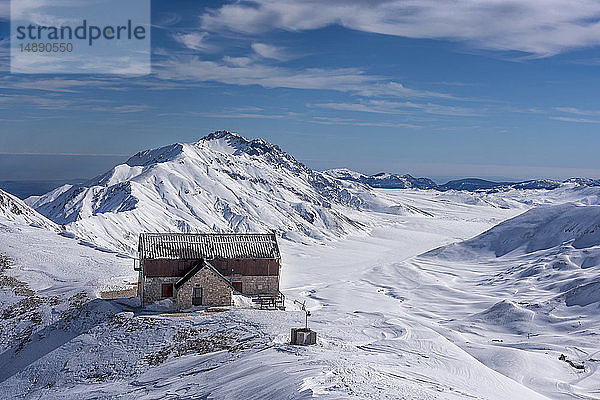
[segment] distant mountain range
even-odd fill
[[[444,184],[439,185],[429,178],[416,178],[408,174],[401,175],[389,173],[380,173],[372,175],[368,175],[347,169],[333,169],[324,172],[327,174],[338,179],[362,183],[374,188],[395,189],[432,189],[442,191],[454,190],[471,192],[476,191],[496,191],[514,189],[539,189],[552,190],[566,185],[581,186],[600,186],[600,179],[578,178],[573,178],[563,181],[545,179],[531,180],[516,182],[497,182],[476,178],[468,178],[450,181]]]
[[[409,174],[398,174],[383,172],[370,175],[343,168],[324,170],[322,174],[342,181],[362,183],[372,188],[393,189],[416,189],[446,191],[453,190],[473,192],[478,191],[492,192],[513,189],[540,189],[551,190],[568,185],[576,187],[585,187],[600,186],[600,179],[580,178],[571,178],[563,181],[546,179],[538,179],[514,182],[506,181],[499,182],[486,180],[478,178],[467,178],[450,181],[444,184],[439,184],[426,177],[414,177]],[[84,185],[89,181],[84,179],[74,180],[21,181],[0,181],[0,189],[12,194],[20,199],[25,199],[29,197],[42,195],[65,185],[72,185],[77,186]],[[300,164],[297,160],[293,161]]]
[[[425,189],[437,188],[437,184],[429,178],[415,178],[408,174],[402,175],[387,173],[380,173],[373,175],[367,175],[347,169],[333,169],[325,171],[325,173],[338,179],[363,183],[374,188],[404,189],[408,188]]]
[[[56,224],[63,225],[66,231],[84,240],[133,255],[139,233],[151,231],[190,232],[261,232],[273,230],[293,240],[331,238],[368,229],[371,220],[359,211],[365,210],[398,215],[430,215],[422,210],[384,193],[376,192],[373,188],[427,189],[440,191],[489,192],[516,189],[555,189],[559,187],[600,186],[600,181],[579,178],[566,181],[536,180],[521,182],[492,182],[474,178],[458,180],[439,185],[430,179],[384,173],[368,175],[345,169],[322,171],[312,170],[278,147],[261,139],[249,140],[239,135],[225,131],[217,131],[194,143],[186,144],[179,143],[140,152],[103,174],[84,183],[63,185],[43,195],[28,197],[25,203]]]

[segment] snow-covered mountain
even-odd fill
[[[0,190],[0,220],[3,219],[6,221],[13,221],[24,224],[39,227],[55,230],[59,230],[58,226],[37,212],[21,200],[10,194]]]
[[[439,186],[427,178],[415,178],[409,175],[379,174],[369,176],[345,169],[321,172],[310,169],[276,146],[260,139],[248,140],[234,133],[217,131],[192,144],[178,143],[138,153],[126,162],[83,184],[62,186],[44,195],[29,198],[25,201],[40,213],[83,240],[130,254],[134,254],[139,233],[147,231],[194,232],[252,232],[274,230],[286,237],[296,240],[332,238],[373,227],[373,219],[360,211],[372,211],[391,214],[433,216],[418,207],[376,190],[382,188],[426,189],[459,193],[466,204],[485,204],[496,207],[529,207],[530,197],[522,189],[556,189],[577,191],[575,197],[589,196],[588,204],[595,204],[598,193],[593,180],[571,180],[566,183],[551,181],[533,181],[511,184],[469,179]],[[495,192],[510,190],[514,193],[509,196],[494,196]],[[562,191],[554,196],[564,198]]]
[[[82,185],[64,185],[45,195],[28,199],[28,203],[42,214],[80,237],[100,245],[131,253],[136,245],[138,234],[143,231],[216,232],[235,232],[277,230],[285,235],[316,238],[332,237],[364,228],[356,210],[368,209],[394,213],[413,212],[410,207],[403,208],[397,204],[387,204],[372,193],[372,189],[356,183],[339,180],[320,172],[311,170],[275,145],[260,139],[248,140],[234,133],[219,130],[192,144],[175,144],[138,153],[122,164]]]
[[[351,181],[363,183],[374,188],[397,189],[415,188],[416,189],[429,189],[436,188],[437,184],[429,178],[416,178],[408,174],[402,175],[387,173],[380,173],[372,175],[367,175],[347,169],[342,168],[340,169],[333,169],[325,171],[326,174],[341,180]]]

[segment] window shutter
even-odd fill
[[[166,284],[162,284],[162,292],[161,294],[163,298],[172,297],[173,297],[173,285],[172,283],[168,283]]]

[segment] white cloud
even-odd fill
[[[36,93],[48,92],[69,94],[70,93],[83,93],[90,89],[123,92],[130,90],[132,88],[143,88],[146,90],[174,90],[202,86],[201,82],[187,82],[160,80],[153,76],[106,76],[84,77],[74,74],[67,78],[48,78],[45,74],[29,75],[20,75],[12,74],[0,76],[0,89],[6,89],[24,91]]]
[[[53,1],[51,0],[22,0],[18,1],[6,0],[2,0],[0,8],[3,18],[6,14],[7,19],[11,18],[22,19],[32,19],[32,15],[39,13],[39,11],[50,7],[54,4],[56,6],[65,6],[65,2],[60,0]]]
[[[107,106],[95,107],[90,110],[95,111],[113,113],[126,114],[142,112],[147,111],[151,109],[148,105],[140,104],[135,104],[133,105],[113,105]]]
[[[252,58],[248,57],[237,57],[225,56],[224,58],[223,56],[223,61],[228,65],[236,67],[240,67],[247,66],[253,62],[254,61]]]
[[[245,33],[258,33],[276,29],[295,31],[315,29],[335,24],[361,31],[414,38],[443,39],[466,41],[479,48],[499,50],[516,50],[540,56],[550,56],[573,48],[600,45],[600,2],[596,0],[580,0],[575,2],[562,0],[457,0],[451,2],[440,0],[332,0],[325,2],[318,0],[253,0],[225,5],[202,15],[201,19],[203,28],[212,31],[228,30]]]
[[[98,112],[114,114],[126,114],[137,113],[151,110],[150,106],[143,104],[118,104],[114,103],[109,100],[83,99],[77,99],[63,95],[68,93],[51,93],[43,96],[27,94],[0,94],[0,109],[5,110],[9,110],[22,109],[28,113],[32,110],[68,110],[72,111],[77,110]],[[27,119],[32,119],[31,115],[28,115]],[[48,117],[44,115],[44,118]]]
[[[586,118],[582,118],[564,117],[559,116],[557,117],[550,117],[551,119],[565,122],[586,123],[593,123],[595,124],[600,123],[600,120],[595,120]]]
[[[590,116],[600,116],[600,110],[581,110],[577,108],[573,107],[555,107],[555,110],[561,112],[569,114],[577,115]]]
[[[596,124],[600,123],[600,120],[596,119],[592,119],[588,117],[600,117],[600,110],[583,110],[573,107],[554,107],[554,110],[564,114],[571,115],[569,116],[551,116],[550,119],[566,122],[581,123],[592,124]]]
[[[257,54],[261,57],[270,59],[274,59],[280,61],[285,61],[294,58],[289,54],[283,48],[263,43],[252,43],[251,47],[255,52]]]
[[[0,109],[14,110],[17,105],[26,105],[33,109],[56,110],[64,109],[73,106],[74,102],[71,100],[54,97],[44,97],[20,94],[0,94]]]
[[[2,0],[1,2],[0,0],[0,19],[7,20],[11,19],[10,18],[10,1],[6,0]]]
[[[388,96],[412,98],[438,98],[459,100],[459,99],[449,94],[423,90],[417,90],[405,87],[403,84],[392,81],[385,82],[381,81],[369,86],[365,86],[358,91],[358,93],[366,97],[384,96]]]
[[[402,114],[409,114],[415,111],[421,111],[427,114],[454,116],[475,116],[480,114],[477,111],[469,108],[436,104],[432,103],[417,103],[409,101],[401,102],[378,100],[371,100],[361,103],[330,103],[314,104],[313,106],[341,111],[348,111],[374,113],[395,115]]]
[[[207,113],[203,113],[195,112],[190,115],[196,116],[214,118],[224,118],[247,119],[288,119],[297,117],[300,114],[293,112],[289,112],[281,114],[267,114],[252,112],[238,112],[225,111],[225,112]]]
[[[240,60],[233,58],[228,58],[223,62],[219,62],[202,60],[196,57],[168,59],[155,68],[157,75],[160,79],[183,81],[210,81],[242,86],[257,85],[267,88],[281,88],[331,90],[342,92],[348,92],[365,96],[388,96],[408,98],[434,98],[455,99],[453,96],[441,93],[406,88],[401,84],[380,76],[370,75],[358,69],[352,68],[339,68],[335,69],[313,68],[298,70],[247,62],[231,62]]]
[[[211,45],[206,43],[206,39],[209,33],[206,32],[194,32],[190,33],[177,33],[172,36],[178,42],[182,44],[186,47],[193,50],[202,51],[214,51],[214,47]]]
[[[330,117],[314,116],[312,122],[325,125],[339,125],[362,126],[382,127],[391,128],[421,128],[421,126],[412,124],[405,123],[385,122],[370,122],[360,121],[352,119],[335,117]]]

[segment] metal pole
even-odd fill
[[[306,318],[305,316],[305,329],[308,330],[308,314],[305,309]]]

